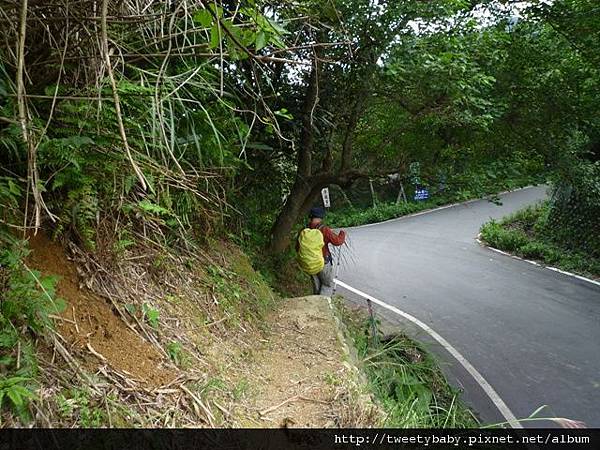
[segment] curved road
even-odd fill
[[[442,336],[472,364],[499,395],[517,418],[526,418],[542,405],[547,405],[536,417],[564,417],[585,422],[589,427],[600,427],[600,286],[497,253],[479,245],[475,240],[481,225],[491,218],[499,218],[546,197],[546,187],[533,187],[501,195],[502,206],[483,200],[470,202],[416,216],[349,229],[348,246],[344,248],[337,278],[355,288],[416,317]],[[487,424],[505,421],[487,395],[462,366],[426,334],[386,309],[376,308],[386,327],[400,327],[431,347],[442,359],[442,367],[452,384],[464,389],[463,398]],[[366,304],[357,295],[338,287],[337,292],[360,305]],[[523,426],[557,426],[551,421],[527,421]]]

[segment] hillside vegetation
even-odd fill
[[[548,265],[594,278],[600,277],[600,256],[597,251],[598,246],[593,243],[596,235],[590,234],[590,230],[581,230],[582,235],[574,235],[565,231],[562,223],[558,231],[554,230],[552,218],[555,213],[549,201],[542,204],[524,209],[499,221],[492,221],[484,225],[481,230],[481,239],[491,246],[517,255],[529,259],[536,260]]]

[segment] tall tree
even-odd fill
[[[361,0],[333,0],[320,6],[316,15],[323,31],[319,33],[309,73],[305,77],[302,105],[299,111],[301,128],[296,149],[296,171],[293,183],[281,210],[272,227],[270,249],[278,253],[287,247],[293,225],[310,207],[317,198],[321,189],[330,184],[347,185],[357,178],[371,176],[372,172],[357,167],[354,146],[355,132],[373,92],[373,78],[380,69],[381,58],[389,51],[391,45],[405,33],[410,32],[410,21],[426,20],[432,23],[449,17],[465,6],[465,2],[408,2]],[[346,41],[348,46],[320,47],[320,43]],[[381,167],[378,171],[383,173],[393,171],[394,167]],[[317,142],[316,135],[321,136]]]

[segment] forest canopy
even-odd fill
[[[598,107],[600,16],[594,0],[488,1],[444,0],[422,1],[345,0],[272,2],[259,0],[229,1],[13,1],[0,1],[2,28],[0,73],[1,221],[8,228],[47,228],[95,251],[98,243],[144,236],[172,246],[183,245],[222,230],[258,236],[258,243],[276,253],[286,249],[294,226],[319,199],[321,188],[334,185],[349,193],[361,181],[391,175],[407,180],[417,163],[421,182],[432,185],[442,182],[455,191],[476,190],[487,181],[544,172],[553,179],[557,200],[552,212],[556,229],[589,248],[598,248],[589,231],[597,230],[600,207]]]

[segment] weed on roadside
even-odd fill
[[[555,266],[561,269],[593,277],[600,277],[600,260],[581,248],[570,248],[559,240],[554,237],[554,230],[547,227],[548,212],[550,207],[547,201],[538,205],[527,207],[499,221],[492,220],[481,227],[481,239],[487,244],[495,248],[512,253],[523,258],[536,260],[546,264]]]
[[[384,427],[417,428],[427,427],[436,428],[462,428],[478,426],[478,421],[470,410],[463,405],[459,398],[460,393],[449,385],[433,357],[421,345],[401,334],[385,337],[378,328],[376,340],[371,336],[372,322],[361,313],[356,311],[350,311],[342,306],[344,320],[358,353],[358,357],[366,374],[370,389],[387,414]]]

